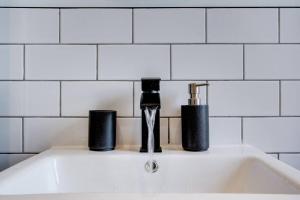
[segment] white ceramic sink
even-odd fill
[[[63,199],[73,199],[77,196],[93,194],[96,200],[105,194],[110,194],[112,199],[117,199],[118,194],[137,195],[148,194],[162,194],[179,193],[183,194],[193,193],[210,199],[217,195],[216,199],[230,197],[235,195],[243,199],[254,199],[262,197],[273,199],[300,199],[300,172],[250,146],[241,145],[235,146],[212,147],[208,152],[187,152],[180,150],[165,150],[159,154],[154,154],[159,166],[158,172],[151,174],[145,171],[144,165],[148,159],[148,154],[140,153],[135,150],[119,150],[108,152],[92,152],[82,148],[53,148],[8,169],[0,173],[0,197],[20,199],[26,194],[37,195],[42,199],[64,197]],[[57,196],[44,194],[59,194]]]

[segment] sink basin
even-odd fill
[[[154,158],[157,162],[159,167],[156,173],[150,173],[145,170],[145,164],[148,159],[148,154],[140,153],[135,150],[118,150],[107,152],[91,152],[84,148],[53,148],[18,164],[0,173],[0,197],[20,198],[25,194],[40,195],[40,199],[53,197],[57,195],[73,198],[66,194],[88,194],[101,195],[108,194],[116,194],[124,193],[129,195],[146,194],[182,193],[181,195],[193,193],[211,198],[215,195],[217,200],[222,195],[237,195],[246,199],[260,197],[273,199],[277,197],[292,199],[300,199],[300,172],[268,155],[250,146],[245,145],[227,146],[212,147],[206,152],[188,152],[174,148],[164,149],[163,153],[155,154]]]

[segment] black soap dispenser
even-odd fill
[[[182,105],[181,108],[182,135],[182,146],[184,150],[191,151],[206,151],[209,147],[209,112],[208,105],[201,105],[200,98],[200,86],[208,86],[208,84],[202,84],[190,83],[189,88],[190,97],[188,101],[188,105]]]

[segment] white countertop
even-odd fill
[[[300,0],[0,0],[0,7],[59,7],[63,8],[68,7],[300,7]]]

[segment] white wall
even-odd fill
[[[140,144],[140,112],[139,108],[140,88],[140,77],[162,77],[161,88],[162,107],[161,132],[162,143],[180,144],[180,106],[188,101],[187,84],[193,81],[210,83],[208,90],[203,90],[202,97],[210,106],[210,128],[211,144],[252,144],[300,169],[300,113],[300,8],[215,8],[113,9],[79,8],[75,9],[55,8],[0,8],[0,170],[16,162],[48,148],[52,145],[87,145],[87,118],[89,109],[116,109],[118,113],[118,144]]]

